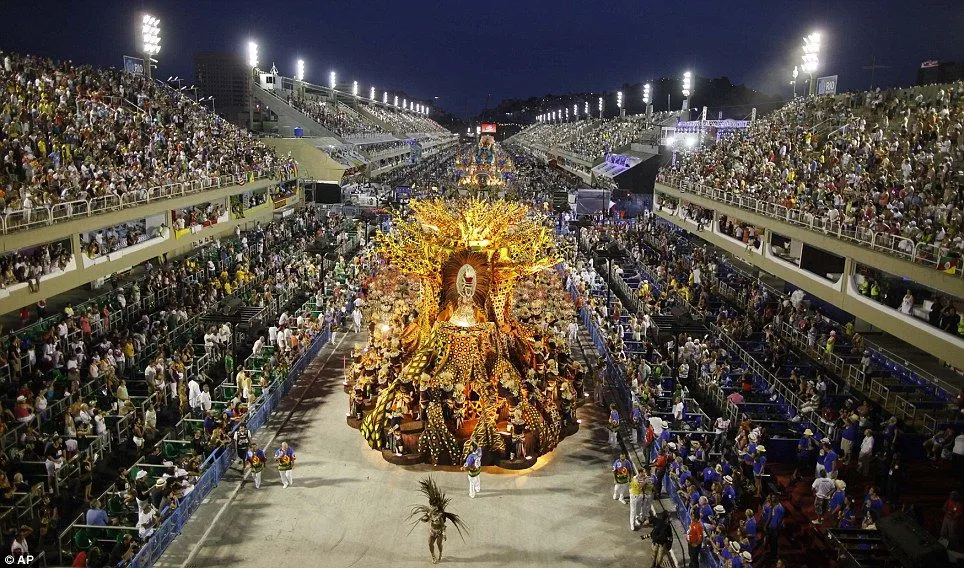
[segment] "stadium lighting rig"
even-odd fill
[[[255,70],[258,66],[258,44],[253,41],[249,41],[247,45],[247,55],[248,67]]]
[[[682,110],[684,111],[688,110],[689,106],[689,98],[692,92],[692,74],[689,70],[683,73],[682,84],[682,90],[683,99]]]
[[[643,87],[643,94],[642,98],[644,105],[649,105],[651,101],[651,84],[647,83]]]
[[[573,111],[574,119],[578,119],[579,113],[578,108],[578,104],[574,104],[573,107]]]
[[[359,89],[358,83],[357,81],[353,81],[352,92],[353,96],[358,97]]]
[[[604,104],[602,95],[598,99],[598,104],[599,118],[602,119],[603,117]]]
[[[590,109],[589,102],[585,100],[584,105],[584,114],[588,119],[590,114]]]
[[[622,109],[623,103],[623,95],[622,91],[618,91],[617,94],[617,108]]]
[[[813,73],[816,72],[819,66],[819,56],[821,49],[821,34],[818,32],[813,32],[804,37],[801,71],[808,74],[809,78],[809,88],[808,90],[811,95],[815,92],[815,86],[813,82]]]
[[[382,100],[383,104],[387,105],[388,103],[388,95],[387,91],[384,91]]]
[[[332,91],[336,90],[337,81],[337,77],[336,73],[333,69],[329,75],[329,84],[330,88]]]
[[[394,97],[394,105],[392,106],[399,107],[399,98],[396,94]]]
[[[147,78],[151,77],[151,70],[152,66],[155,61],[154,56],[158,54],[161,48],[160,41],[160,20],[148,14],[144,14],[142,18],[141,35],[141,50],[145,57],[145,71]]]
[[[369,98],[374,101],[376,98],[376,91],[374,86],[372,86],[371,85]]]
[[[296,78],[299,82],[303,82],[305,78],[305,62],[302,58],[297,60],[297,65]]]

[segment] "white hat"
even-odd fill
[[[752,554],[748,551],[744,551],[741,553],[741,557],[746,561],[752,561]]]
[[[749,439],[751,442],[755,442],[758,440],[758,436],[755,432],[751,432],[749,435]]]
[[[669,448],[675,450],[677,449],[677,444],[674,442],[669,442],[668,445]]]
[[[725,512],[725,508],[721,505],[716,505],[714,508],[714,512],[718,513],[722,513]]]
[[[822,444],[830,444],[831,442],[832,441],[828,438],[823,438],[821,441]]]
[[[135,480],[139,480],[147,476],[147,471],[143,470],[139,470],[135,476]]]
[[[813,436],[813,431],[809,428],[808,428],[804,430],[803,435],[806,436]]]
[[[759,452],[766,452],[766,447],[761,444],[756,447],[756,451]]]
[[[730,546],[733,551],[737,553],[739,553],[741,548],[741,545],[736,541],[731,541]]]
[[[724,476],[723,481],[727,483],[732,483],[733,481],[733,480],[732,476],[728,475],[726,476]]]
[[[24,402],[26,401],[26,397],[23,395],[19,395],[16,399],[17,402]]]

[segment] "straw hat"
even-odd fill
[[[804,430],[803,435],[806,436],[813,436],[813,431],[810,429],[808,428]]]

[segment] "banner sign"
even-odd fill
[[[818,77],[816,84],[816,91],[817,95],[835,95],[837,92],[837,83],[838,75],[831,75],[833,76]]]
[[[125,71],[131,74],[138,75],[145,75],[145,71],[143,59],[125,55],[123,58]]]
[[[494,134],[497,130],[496,124],[488,123],[482,123],[481,126],[481,133],[490,133]]]

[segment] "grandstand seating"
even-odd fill
[[[0,71],[0,123],[5,124],[0,139],[0,155],[4,165],[0,173],[3,204],[2,231],[8,232],[136,205],[152,200],[278,175],[279,169],[291,166],[258,140],[207,111],[191,99],[158,83],[118,70],[79,66],[33,56],[5,53],[5,66]]]

